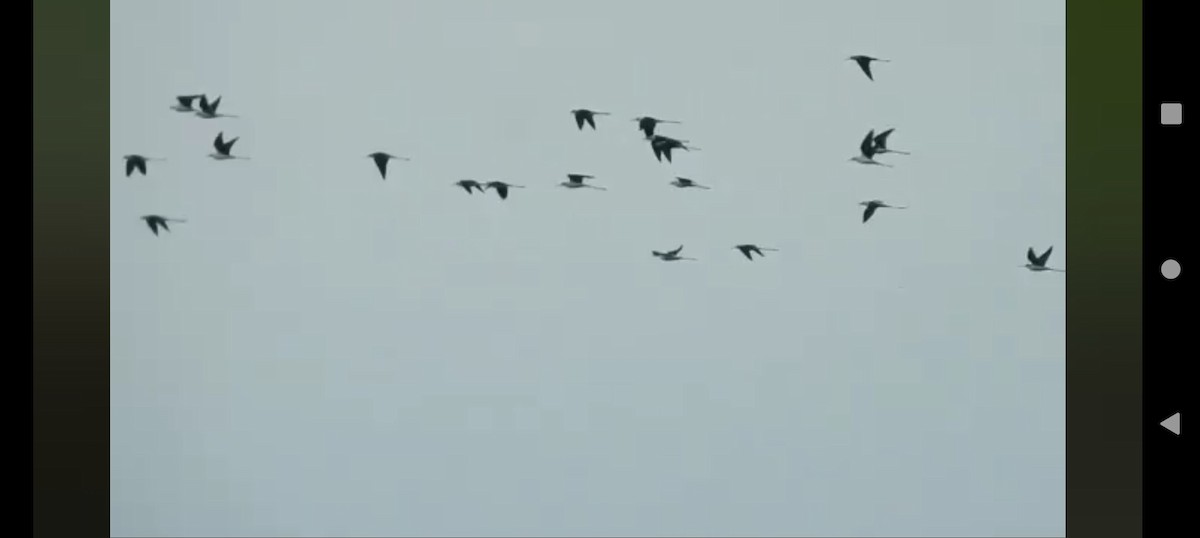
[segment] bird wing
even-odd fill
[[[1031,264],[1038,265],[1038,258],[1035,253],[1032,247],[1030,247],[1027,252],[1027,259]]]
[[[581,131],[585,121],[585,117],[584,113],[580,112],[575,112],[574,116],[578,127]]]
[[[193,102],[197,96],[195,95],[187,95],[183,96],[177,96],[177,100],[181,106],[191,108]]]
[[[859,65],[862,70],[869,79],[873,81],[873,78],[870,67],[870,58],[859,56],[861,57],[854,58]]]
[[[387,165],[389,158],[387,155],[379,154],[372,157],[380,173],[382,178],[386,179],[386,171]]]
[[[214,141],[214,148],[219,152],[223,153],[225,151],[225,143],[223,137],[223,132],[220,132]]]
[[[594,131],[596,127],[594,121],[594,117],[590,114],[585,117],[586,122]]]
[[[695,183],[691,180],[686,178],[679,177],[675,177],[682,185],[687,186],[693,185]]]
[[[1037,265],[1045,266],[1053,250],[1052,246],[1046,250],[1041,256],[1037,258]]]
[[[126,159],[126,176],[129,177],[132,173],[136,166],[135,159]]]
[[[737,247],[743,254],[746,258],[752,261],[753,261],[753,258],[751,254],[751,249],[746,247]]]
[[[661,149],[663,156],[665,156],[668,162],[672,162],[672,156],[671,152],[672,150],[672,146],[668,145]]]
[[[139,170],[142,175],[146,175],[146,162],[140,159],[136,159],[131,161],[131,165],[132,164]]]
[[[677,255],[682,251],[684,245],[680,245],[680,246],[673,250],[668,252],[668,255],[672,256],[676,256]]]
[[[872,128],[860,144],[860,150],[863,155],[869,158],[875,154],[874,137],[874,131]]]
[[[863,216],[862,222],[867,222],[876,211],[879,206],[874,204],[869,204],[864,211]]]
[[[502,183],[498,183],[493,185],[501,199],[506,199],[508,195],[508,186]]]
[[[147,224],[152,231],[156,236],[158,235],[157,222],[153,219],[147,218],[146,220]]]
[[[210,106],[211,110],[210,114],[211,113],[215,114],[218,108],[221,101],[222,97],[219,96],[218,98],[211,102]]]
[[[886,148],[886,140],[895,129],[893,128],[889,128],[874,137],[874,142],[877,148]]]
[[[206,95],[201,95],[199,105],[200,109],[205,112],[210,112],[210,105]]]

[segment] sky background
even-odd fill
[[[1064,534],[1065,276],[1024,270],[1025,249],[1055,247],[1050,266],[1065,267],[1065,15],[1062,1],[581,2],[571,1],[113,1],[111,55],[111,532],[123,536],[732,536],[1052,536]],[[702,148],[659,164],[630,119],[641,114],[682,121],[660,129]],[[889,145],[913,154],[880,156],[895,169],[849,163],[866,131],[896,126]],[[169,110],[178,93],[222,95],[221,111],[241,118],[207,120]],[[502,203],[493,193],[469,196],[451,183],[462,178],[501,179],[524,186]],[[206,157],[221,130],[249,160],[218,162]],[[120,157],[131,152],[169,160],[149,163],[149,176],[126,178]],[[375,150],[406,156],[383,182],[366,154]],[[581,106],[614,113],[580,133],[568,111]],[[138,217],[151,213],[188,220],[156,238]],[[558,188],[568,172],[589,173],[607,192]],[[858,203],[875,197],[910,209],[880,211],[864,226]],[[884,57],[871,83],[847,57],[855,53]],[[779,248],[752,263],[730,248],[739,242]],[[698,262],[662,263],[649,253],[680,246]],[[689,176],[713,190],[675,189],[674,175]]]

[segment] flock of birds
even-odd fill
[[[660,124],[679,124],[683,122],[644,116],[634,118],[657,160],[673,163],[673,150],[695,151],[701,149],[690,144],[688,140],[674,138],[655,132]],[[909,153],[888,148],[887,141],[895,129],[889,128],[877,134],[872,128],[860,142],[859,154],[849,160],[864,165],[890,167],[894,166],[875,160],[876,155],[889,154],[909,155]],[[211,101],[203,94],[176,96],[177,103],[170,108],[180,113],[192,113],[203,119],[234,118],[238,116],[218,112],[221,96]],[[506,200],[511,189],[525,187],[496,180],[483,182],[472,179],[463,179],[453,183],[470,194],[494,190],[501,200]],[[239,137],[226,140],[222,130],[213,141],[214,152],[208,156],[218,161],[248,158],[233,155],[232,150]],[[1027,252],[1028,263],[1023,267],[1036,272],[1047,271],[1066,272],[1046,265],[1053,249],[1053,245],[1039,256],[1031,246]],[[612,113],[580,108],[571,111],[579,131],[587,126],[596,131],[597,116],[611,116]],[[147,175],[147,162],[166,160],[136,154],[124,155],[127,178],[135,172]],[[386,181],[389,161],[407,161],[411,159],[378,151],[367,155],[374,163],[381,177]],[[570,189],[584,189],[607,190],[586,181],[596,178],[590,175],[570,173],[560,186]],[[146,215],[141,217],[157,237],[160,229],[170,232],[169,223],[185,223],[184,219],[170,218],[160,215]],[[864,208],[861,221],[866,224],[880,208],[903,209],[908,207],[890,205],[880,199],[859,202]],[[855,62],[870,81],[874,80],[871,68],[872,62],[887,62],[891,61],[864,55],[854,55],[846,60]],[[731,247],[753,262],[755,254],[763,258],[765,252],[779,250],[751,244],[741,244]],[[683,245],[668,251],[652,251],[652,255],[663,261],[696,261],[695,258],[681,256]],[[689,178],[677,177],[670,183],[678,188],[711,189]]]

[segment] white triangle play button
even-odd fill
[[[1170,417],[1161,422],[1160,425],[1167,429],[1176,435],[1180,435],[1180,413],[1175,413]]]

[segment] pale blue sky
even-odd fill
[[[1054,1],[504,1],[112,1],[111,533],[129,536],[734,536],[1050,536],[1064,534],[1065,275],[1024,271],[1026,247],[1056,247],[1050,265],[1065,268],[1064,5]],[[642,114],[683,121],[661,128],[702,148],[660,165],[629,119]],[[897,127],[889,145],[913,155],[884,155],[891,169],[848,163],[866,130]],[[241,118],[206,120],[168,110],[175,94],[223,95],[221,111]],[[464,193],[450,183],[468,177],[524,184],[506,200]],[[222,129],[248,161],[216,162],[205,157]],[[379,150],[410,157],[381,181],[366,153]],[[156,238],[138,217],[150,212],[189,220]],[[125,178],[121,154],[155,155],[147,177]],[[607,193],[556,187],[569,171],[592,174]],[[854,53],[887,57],[871,83],[847,57]],[[579,106],[614,112],[578,132],[568,111]],[[911,208],[878,212],[866,226],[857,203],[874,197]],[[751,264],[730,247],[744,241],[781,249]],[[650,252],[680,245],[700,262],[661,263]],[[713,190],[679,190],[667,184],[676,175],[692,177]]]

